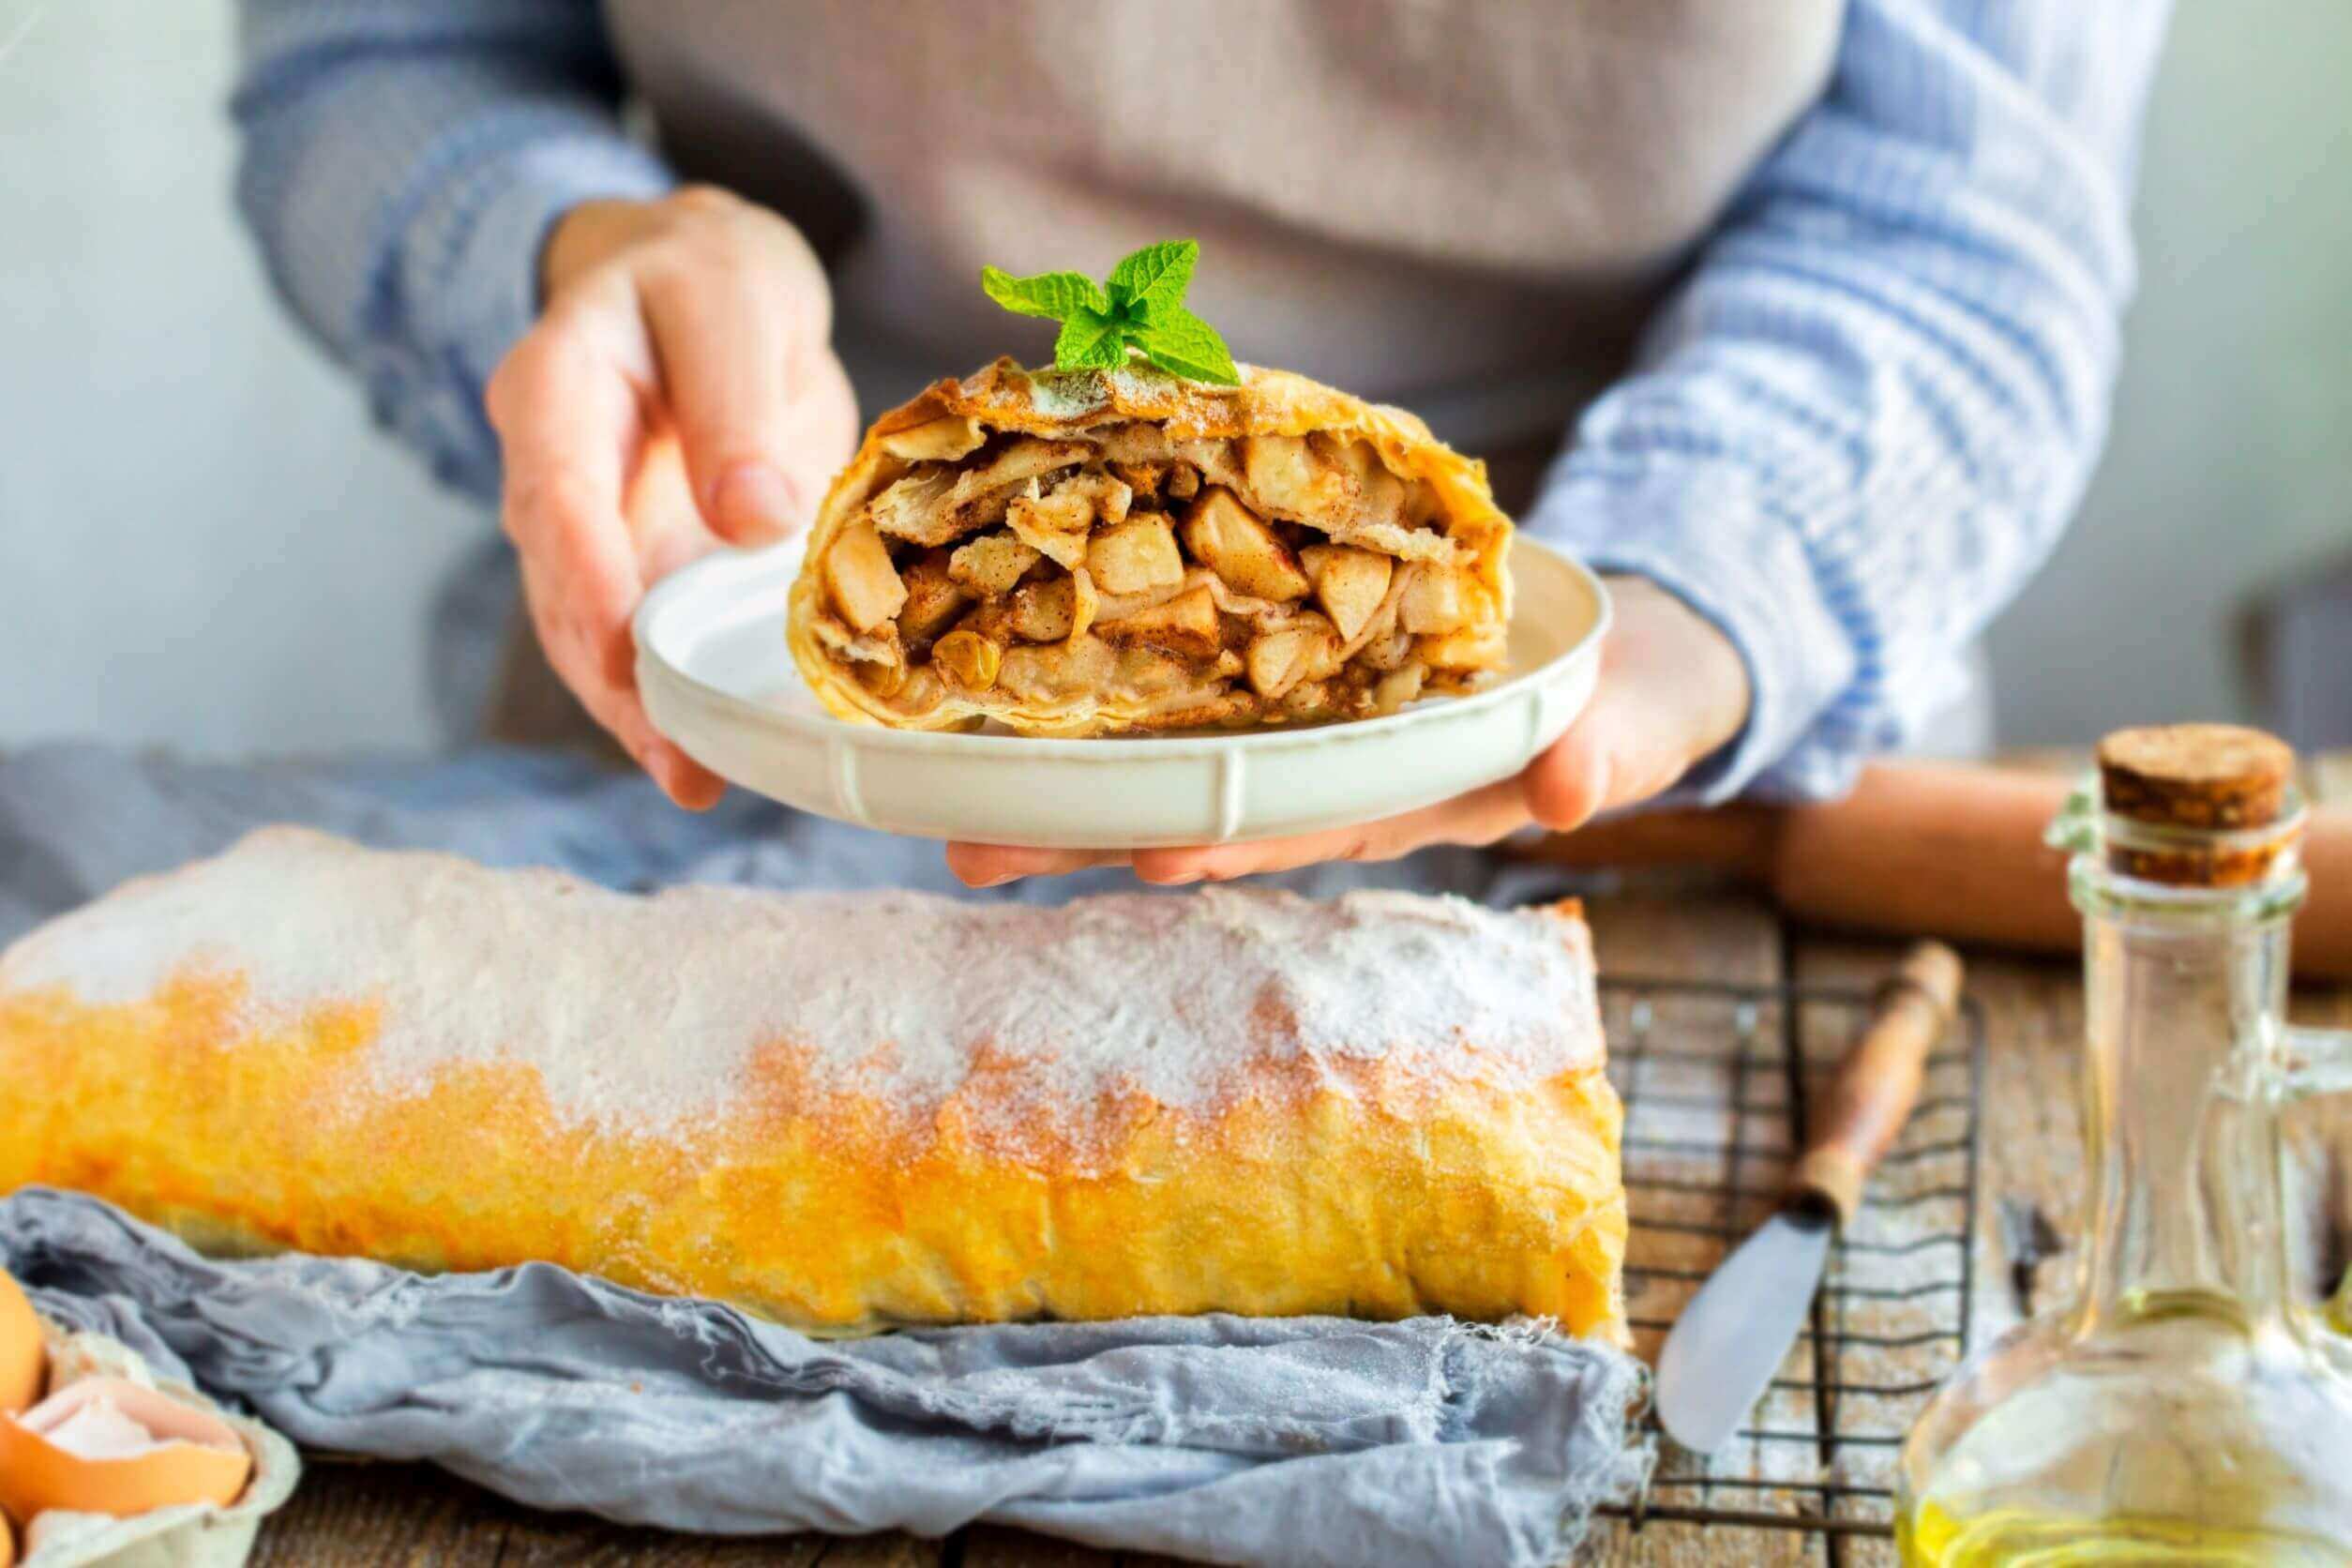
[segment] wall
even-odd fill
[[[423,608],[433,581],[487,523],[367,427],[355,394],[273,306],[228,205],[234,146],[222,105],[232,32],[223,0],[0,0],[0,746],[63,733],[170,744],[211,754],[426,743],[433,733],[423,687]],[[2352,205],[2352,115],[2339,72],[2352,53],[2352,8],[2339,0],[2185,0],[2152,111],[2141,212],[2145,269],[2112,449],[2078,527],[1991,639],[2005,736],[2023,743],[2077,739],[2122,717],[2231,712],[2237,701],[2224,632],[2246,590],[2352,536],[2352,250],[2339,236]]]
[[[231,11],[218,0],[0,0],[0,41],[23,31],[0,58],[0,746],[67,734],[173,745],[210,754],[423,743],[431,732],[423,675],[422,604],[459,548],[490,525],[369,429],[355,389],[277,309],[230,207],[234,143],[224,107],[231,55]]]
[[[2123,721],[2238,715],[2241,702],[2233,651],[2236,611],[2259,586],[2352,549],[2352,105],[2342,74],[2352,54],[2352,8],[2338,0],[2180,0],[2147,126],[2137,219],[2142,267],[2109,449],[2079,519],[2045,568],[1991,636],[2002,738],[2015,744],[2066,744]]]

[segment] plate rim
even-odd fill
[[[1013,751],[1025,756],[1109,762],[1145,761],[1316,746],[1342,740],[1375,739],[1447,714],[1466,715],[1500,704],[1519,690],[1597,649],[1614,624],[1614,601],[1604,579],[1579,557],[1523,533],[1514,533],[1512,548],[1527,547],[1565,568],[1580,581],[1596,607],[1585,634],[1542,663],[1479,691],[1373,717],[1219,732],[1198,731],[1158,736],[1057,737],[897,729],[878,723],[858,723],[823,712],[796,714],[712,685],[656,651],[651,625],[669,604],[694,589],[693,575],[717,568],[748,569],[805,550],[807,535],[749,550],[723,549],[676,569],[650,588],[630,619],[636,674],[641,686],[649,670],[700,701],[760,729],[789,732],[821,746],[841,740],[867,746],[912,753],[967,753],[980,758]]]

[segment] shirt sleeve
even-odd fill
[[[373,416],[422,451],[441,479],[485,497],[498,489],[499,457],[481,400],[491,369],[535,319],[540,246],[555,219],[585,199],[657,195],[673,183],[660,160],[625,136],[617,118],[619,81],[596,0],[240,0],[239,75],[231,109],[243,138],[236,197],[279,293],[319,340],[362,378]]]
[[[1745,731],[1673,792],[1681,801],[1837,793],[1869,753],[1899,746],[1959,690],[1966,647],[2043,560],[2078,502],[2103,441],[2133,265],[2126,213],[2138,122],[2168,9],[2162,0],[1852,0],[1827,91],[1751,178],[1681,287],[1648,330],[1633,372],[1589,409],[1529,518],[1530,531],[1569,544],[1598,568],[1641,574],[1670,589],[1724,628],[1748,663],[1755,701]]]

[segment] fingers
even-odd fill
[[[951,871],[971,887],[997,886],[1028,876],[1060,875],[1093,867],[1131,863],[1140,880],[1163,885],[1180,885],[1289,869],[1334,860],[1385,861],[1434,843],[1489,844],[1526,825],[1530,817],[1518,780],[1506,780],[1447,802],[1380,822],[1320,834],[1228,845],[1134,851],[1047,850],[964,843],[950,843],[945,853]]]
[[[575,591],[548,584],[563,580],[561,573],[549,574],[526,561],[522,574],[527,607],[550,663],[599,725],[607,729],[672,802],[688,810],[706,810],[723,795],[725,783],[655,731],[637,693],[632,671],[623,677],[614,671],[627,669],[626,662],[599,656],[596,644],[603,640],[592,633],[565,630],[580,622]]]
[[[1193,848],[1138,851],[1133,857],[1137,876],[1150,882],[1182,884],[1287,870],[1328,861],[1384,862],[1437,843],[1477,845],[1491,843],[1526,825],[1530,818],[1518,779],[1508,779],[1420,810],[1353,827],[1286,838]]]
[[[1060,875],[1097,866],[1123,864],[1129,860],[1126,852],[1048,850],[951,841],[946,848],[946,861],[951,872],[968,886],[978,888],[1001,885],[1029,876]]]
[[[1534,762],[1524,776],[1527,800],[1536,822],[1556,832],[1573,831],[1601,811],[1648,799],[1672,786],[1696,763],[1737,734],[1747,716],[1751,693],[1744,660],[1720,630],[1673,596],[1647,582],[1614,580],[1619,604],[1618,626],[1606,644],[1596,694],[1565,736]]]
[[[672,743],[656,738],[639,761],[656,783],[672,802],[687,811],[707,811],[722,798],[727,788],[725,780],[699,763]]]
[[[1583,825],[1612,802],[1615,750],[1623,739],[1610,714],[1594,712],[1605,704],[1598,696],[1562,739],[1538,757],[1523,776],[1525,797],[1533,820],[1553,832],[1569,832]]]
[[[1572,832],[1605,811],[1648,800],[1674,785],[1705,750],[1680,733],[1669,716],[1663,721],[1657,708],[1622,701],[1594,704],[1560,742],[1533,762],[1522,779],[1532,820],[1553,832]]]
[[[527,608],[549,662],[588,710],[681,806],[700,809],[716,801],[724,784],[656,733],[636,690],[629,621],[645,589],[623,506],[625,474],[642,435],[637,394],[617,368],[592,352],[579,335],[541,329],[520,344],[492,380],[487,404],[502,443],[505,471],[502,520],[520,558]]]
[[[772,258],[754,235],[738,236],[645,269],[638,286],[653,342],[662,392],[681,441],[696,504],[710,531],[731,543],[748,546],[773,541],[807,525],[831,475],[851,449],[854,412],[845,375],[825,342],[822,277],[803,272],[792,257]]]

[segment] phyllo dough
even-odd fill
[[[992,718],[1022,733],[1070,736],[1353,718],[1390,712],[1421,696],[1465,692],[1503,668],[1511,593],[1505,559],[1512,524],[1494,504],[1482,465],[1439,444],[1418,419],[1289,373],[1243,366],[1238,387],[1182,380],[1138,363],[1118,370],[1028,371],[1005,358],[970,380],[943,380],[880,419],[824,500],[791,598],[788,635],[797,663],[826,707],[842,716],[914,729],[972,728]]]
[[[1159,1314],[1549,1315],[1574,1330],[1622,1338],[1620,1106],[1606,1078],[1586,927],[1571,907],[1504,914],[1458,901],[1364,893],[1320,904],[1274,891],[1104,897],[1051,910],[909,895],[782,895],[714,886],[625,897],[548,871],[491,871],[446,855],[373,852],[306,831],[269,830],[219,858],[130,885],[30,935],[0,958],[0,1191],[37,1182],[91,1191],[206,1245],[367,1255],[422,1269],[481,1269],[541,1259],[653,1290],[730,1300],[812,1333],[855,1333],[905,1324]]]

